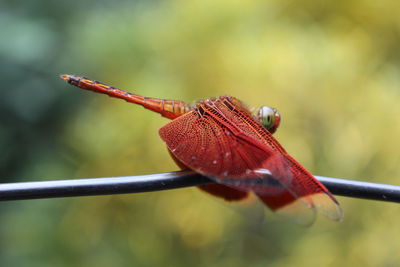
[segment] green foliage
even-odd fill
[[[0,105],[0,165],[2,182],[129,175],[177,170],[156,131],[168,121],[140,107],[78,90],[58,79],[60,73],[83,75],[141,95],[190,101],[226,94],[233,95],[253,106],[268,105],[278,108],[283,118],[277,137],[288,151],[314,174],[386,183],[399,184],[400,87],[400,21],[397,1],[226,1],[59,1],[6,1],[1,4],[0,27],[0,75],[2,82]],[[194,189],[182,189],[173,191],[131,195],[12,202],[0,204],[0,259],[5,266],[358,266],[393,266],[399,262],[400,205],[339,198],[345,212],[345,222],[335,223],[322,219],[309,229],[303,229],[267,213],[266,221],[262,223],[257,208],[242,209],[215,199]]]

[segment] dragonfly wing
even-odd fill
[[[207,184],[209,185],[198,186],[198,188],[214,196],[222,198],[227,201],[237,201],[242,200],[247,198],[249,194],[247,191],[242,190],[238,190],[232,187],[227,186],[223,184]]]
[[[343,218],[343,212],[338,202],[332,194],[310,173],[305,169],[294,159],[290,155],[286,155],[286,159],[289,163],[291,170],[295,177],[294,181],[298,181],[299,190],[309,197],[320,214],[321,214],[332,220],[337,221],[341,221]]]
[[[242,200],[248,197],[248,192],[238,190],[231,187],[226,186],[222,184],[207,184],[209,185],[198,186],[198,188],[204,191],[217,197],[223,198],[224,200],[229,201],[237,201]],[[172,154],[170,150],[168,150],[171,156],[177,165],[183,170],[185,170],[190,169],[179,160],[176,158],[174,154]]]
[[[250,190],[258,194],[265,204],[276,210],[271,195],[283,195],[275,200],[282,204],[280,211],[296,201],[290,201],[290,194],[295,199],[305,204],[309,208],[318,210],[322,214],[333,220],[341,220],[343,215],[340,206],[336,200],[323,185],[290,156],[272,135],[253,118],[247,108],[238,100],[229,96],[200,102],[194,110],[176,119],[160,129],[160,135],[174,155],[188,167],[213,179],[220,183],[239,189]],[[273,191],[268,183],[274,180],[281,185],[280,191]],[[263,186],[249,185],[249,181],[259,181]]]
[[[226,96],[217,99],[210,108],[218,111],[214,118],[221,120],[221,116],[225,118],[250,137],[260,142],[278,152],[285,159],[292,175],[289,180],[283,176],[279,177],[279,181],[283,184],[296,196],[304,198],[307,196],[307,203],[312,203],[319,213],[333,220],[339,221],[343,218],[343,214],[338,202],[326,188],[310,173],[299,164],[296,160],[292,158],[272,135],[257,121],[253,118],[247,108],[238,100],[232,97]],[[272,165],[282,160],[279,156],[277,160],[270,160],[271,163],[265,165]],[[284,173],[282,171],[278,173]]]
[[[283,157],[262,143],[251,141],[248,137],[238,136],[220,126],[216,121],[206,117],[199,117],[194,110],[172,121],[160,129],[160,136],[166,143],[172,154],[190,168],[213,179],[217,182],[242,191],[252,191],[271,209],[286,216],[294,218],[295,221],[306,225],[311,223],[314,219],[314,205],[309,196],[302,196],[288,189],[279,179],[284,180],[287,185],[293,178],[290,167]]]
[[[248,140],[239,138],[232,138],[228,141],[233,144],[237,142],[236,149],[242,161],[246,162],[247,168],[242,175],[231,178],[214,178],[219,182],[254,192],[263,203],[278,214],[288,218],[299,224],[307,226],[314,222],[316,208],[312,196],[315,192],[309,192],[305,194],[291,171],[290,165],[283,156],[262,144],[258,144],[259,148],[258,152],[254,147],[254,143]]]

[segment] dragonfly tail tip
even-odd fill
[[[58,76],[60,77],[60,78],[66,81],[70,81],[69,80],[71,76],[71,75],[66,74],[62,74]]]

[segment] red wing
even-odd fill
[[[235,189],[231,187],[226,186],[222,184],[207,184],[209,185],[198,186],[198,188],[210,194],[224,199],[227,201],[239,201],[244,199],[248,197],[249,193],[245,191],[241,190],[240,191]],[[180,161],[176,158],[174,154],[173,155],[169,149],[168,152],[169,151],[171,156],[177,165],[183,170],[185,170],[190,169]]]
[[[296,162],[290,157],[283,156],[280,152],[285,151],[269,133],[260,132],[243,123],[253,119],[245,114],[238,114],[243,117],[232,115],[228,108],[222,111],[223,106],[219,106],[214,109],[209,106],[205,105],[176,119],[160,129],[160,135],[176,158],[183,162],[188,167],[213,179],[218,182],[240,190],[252,191],[259,196],[262,201],[272,209],[297,219],[304,224],[311,223],[314,217],[312,212],[315,208],[332,219],[341,219],[340,209],[330,196],[308,172],[302,172],[297,169]],[[276,142],[275,146],[280,150],[274,149],[268,143]],[[228,116],[237,120],[232,123]],[[210,110],[199,110],[202,108],[210,108]],[[249,124],[258,123],[251,120]],[[268,139],[263,137],[263,135],[267,135]],[[306,209],[303,204],[310,208]]]

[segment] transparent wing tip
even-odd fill
[[[325,193],[318,193],[311,195],[307,196],[298,198],[288,204],[273,210],[279,215],[288,219],[297,224],[304,226],[308,226],[312,225],[315,220],[317,212],[330,219],[334,221],[343,221],[343,212],[341,208],[337,202]]]
[[[302,198],[298,198],[297,200],[274,211],[281,216],[289,219],[295,223],[307,227],[312,225],[315,220],[316,216],[316,214],[315,209],[305,206],[305,202]]]
[[[310,196],[309,196],[314,204],[315,207],[318,212],[319,213],[328,218],[334,221],[338,221],[339,222],[343,220],[344,215],[342,210],[340,206],[336,200],[327,194],[325,193],[318,193]]]

